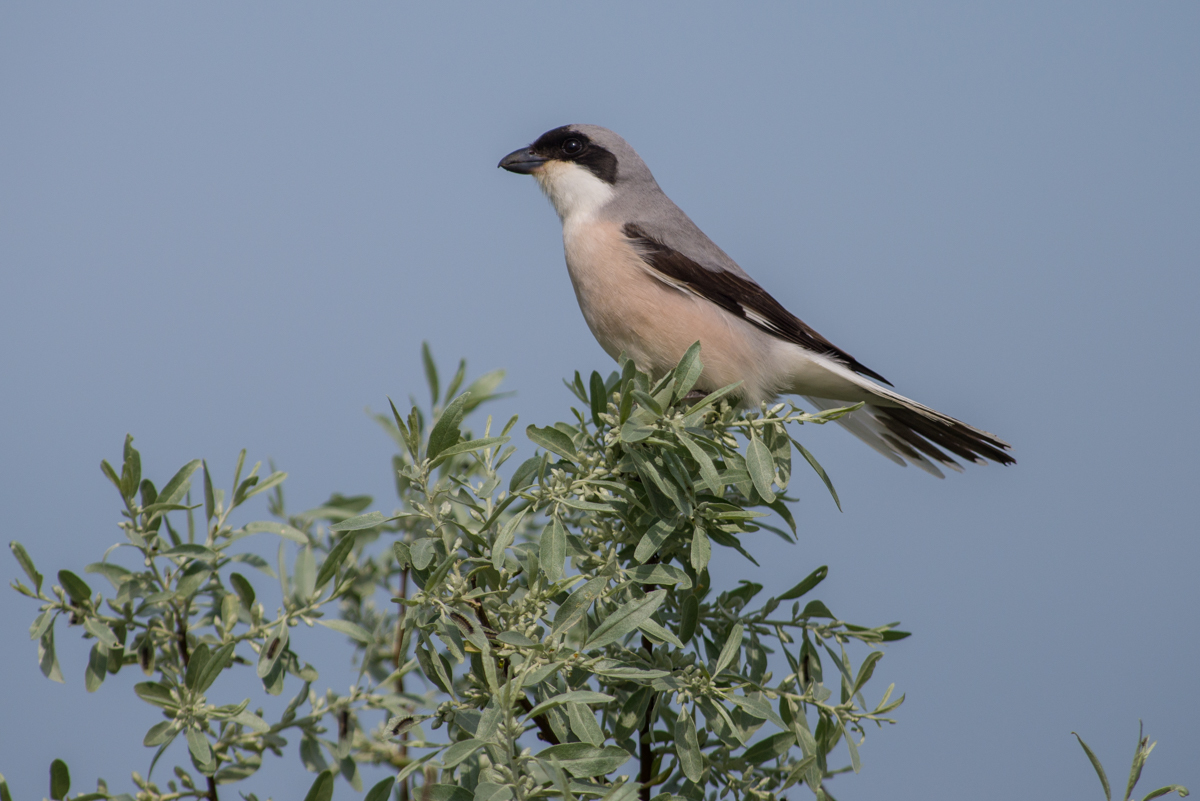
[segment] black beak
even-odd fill
[[[519,174],[530,174],[548,160],[535,154],[531,148],[527,147],[512,152],[506,156],[499,162],[498,167]]]

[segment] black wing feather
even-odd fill
[[[765,332],[820,354],[832,357],[855,372],[892,386],[883,376],[861,364],[849,354],[838,348],[790,312],[752,280],[727,270],[711,270],[650,236],[634,222],[624,225],[624,233],[642,253],[648,264],[674,281],[686,285],[690,290],[749,322]]]

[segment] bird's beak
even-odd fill
[[[523,174],[531,174],[547,160],[535,154],[531,148],[527,147],[514,151],[507,155],[499,162],[498,167],[514,173]]]

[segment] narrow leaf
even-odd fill
[[[433,461],[441,452],[453,445],[457,444],[461,437],[460,427],[464,413],[464,407],[470,399],[470,392],[465,392],[449,403],[435,424],[430,434],[426,456]]]
[[[92,591],[88,584],[73,573],[67,570],[61,570],[57,573],[60,584],[72,600],[77,604],[85,603],[90,600]]]
[[[539,550],[539,564],[542,570],[551,581],[557,581],[563,577],[566,554],[566,533],[558,517],[554,516],[542,534]]]
[[[346,519],[330,526],[330,531],[334,532],[357,531],[374,528],[386,522],[386,519],[381,512],[375,511]]]
[[[364,801],[386,801],[390,798],[392,789],[396,780],[394,776],[389,776],[379,782],[370,789],[364,799]]]
[[[823,481],[836,504],[840,512],[841,510],[840,501],[831,480],[824,469],[810,452],[798,441],[792,437],[792,442],[806,460]]]
[[[340,539],[327,556],[316,576],[314,587],[318,590],[333,578],[353,547],[355,539],[354,535],[347,534]]]
[[[1102,766],[1098,758],[1090,748],[1077,733],[1072,732],[1076,737],[1084,751],[1090,761],[1100,780],[1106,796],[1106,801],[1111,801],[1111,792],[1109,782]]]
[[[422,341],[422,361],[427,381],[431,394],[431,404],[436,406],[440,396],[439,380],[436,365],[427,341]]]
[[[526,430],[527,436],[534,444],[572,461],[577,461],[579,457],[570,437],[565,433],[553,427],[540,428],[531,424]]]
[[[731,629],[719,655],[716,663],[712,671],[713,676],[717,675],[730,665],[739,653],[742,645],[744,630],[741,623],[736,623]]]
[[[40,593],[43,579],[43,576],[36,569],[32,560],[21,543],[14,540],[10,542],[10,548],[21,567],[33,585],[35,593]]]
[[[697,626],[699,613],[699,601],[695,594],[689,594],[684,600],[681,611],[681,620],[679,634],[679,639],[685,644],[689,642],[694,634]]]
[[[615,700],[613,696],[603,693],[584,690],[577,690],[556,695],[536,705],[526,714],[526,718],[533,718],[552,708],[563,706],[569,703],[588,704],[605,704]]]
[[[599,648],[616,642],[635,629],[654,612],[665,599],[667,590],[657,590],[640,599],[626,603],[612,612],[588,639],[585,649]]]
[[[158,494],[155,500],[156,504],[174,505],[183,500],[190,486],[190,479],[192,475],[201,465],[201,460],[195,459],[184,465],[168,482]]]
[[[364,644],[370,645],[373,641],[373,637],[367,630],[360,626],[349,621],[333,619],[329,620],[318,619],[316,622],[326,627],[346,635]]]
[[[585,614],[595,599],[602,592],[608,581],[608,576],[599,576],[584,584],[569,596],[556,612],[550,636],[555,636],[568,630]]]
[[[775,500],[775,495],[772,489],[772,483],[774,479],[774,464],[769,450],[757,435],[752,431],[746,455],[746,465],[755,488],[759,494],[768,504]]]
[[[303,801],[331,801],[333,794],[334,777],[332,771],[327,770],[319,773],[305,797]]]
[[[820,566],[799,583],[777,598],[781,601],[790,600],[798,598],[810,591],[824,580],[828,573],[828,566]]]
[[[698,573],[706,569],[711,557],[711,544],[708,536],[703,527],[695,526],[690,551],[690,564]]]
[[[703,759],[699,746],[696,727],[691,712],[685,709],[678,715],[674,729],[675,739],[675,750],[683,773],[691,782],[699,784],[703,770]]]

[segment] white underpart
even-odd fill
[[[558,161],[548,161],[533,174],[541,188],[550,200],[563,223],[564,227],[585,224],[595,218],[600,209],[614,198],[615,188],[599,178],[587,169],[573,163]]]

